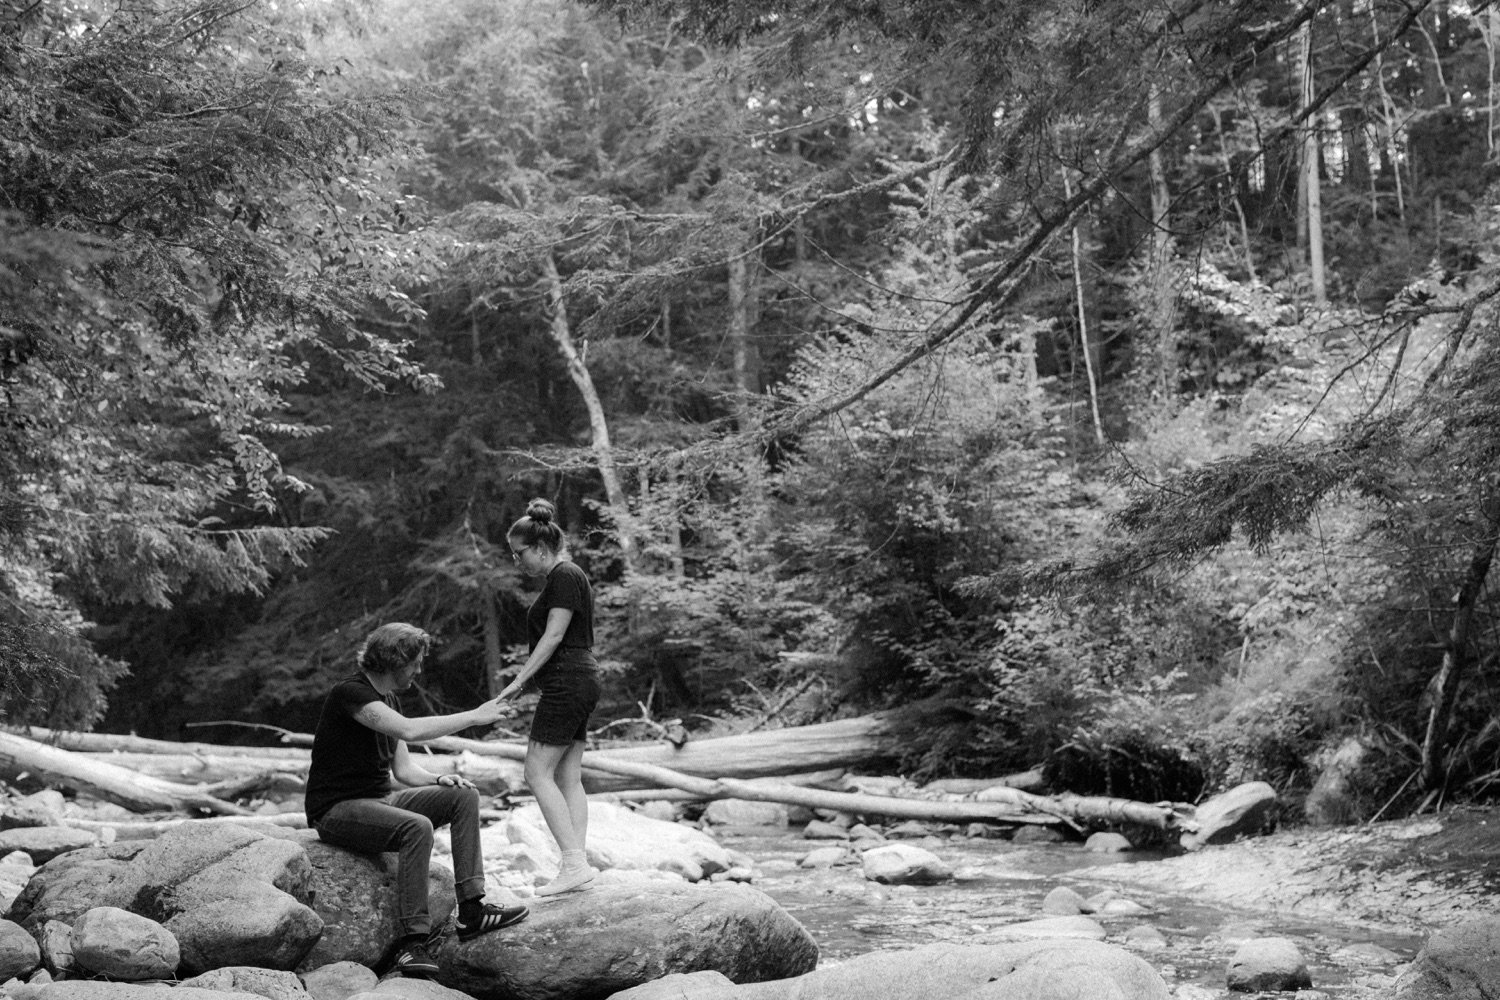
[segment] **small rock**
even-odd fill
[[[1112,853],[1129,851],[1133,849],[1131,842],[1120,833],[1101,831],[1090,835],[1085,842],[1084,847],[1086,851],[1101,853]]]
[[[847,828],[822,820],[813,820],[803,828],[802,835],[803,839],[822,840],[843,840],[848,838]]]
[[[309,971],[302,977],[305,988],[312,1000],[344,1000],[354,994],[375,989],[378,980],[374,972],[364,965],[351,961],[338,961]]]
[[[18,827],[0,832],[0,855],[16,851],[24,851],[36,865],[42,865],[56,857],[74,850],[93,846],[96,842],[93,834],[66,826]]]
[[[1076,891],[1067,887],[1059,886],[1050,891],[1044,898],[1041,909],[1045,913],[1050,915],[1067,916],[1077,915],[1083,912],[1084,898]]]
[[[43,966],[55,974],[64,974],[70,972],[74,965],[71,940],[72,926],[61,921],[49,919],[44,923],[38,936],[38,940]]]
[[[158,922],[115,907],[96,907],[85,912],[74,924],[70,938],[75,967],[117,980],[132,981],[175,978],[180,959],[179,945],[174,935]]]
[[[847,833],[850,838],[857,841],[862,840],[884,841],[885,837],[881,832],[863,823],[857,823],[849,828]]]
[[[1112,900],[1119,898],[1118,892],[1111,889],[1104,889],[1087,898],[1084,902],[1081,913],[1097,913]]]
[[[764,827],[784,828],[787,824],[788,816],[786,805],[779,803],[732,799],[719,799],[709,803],[702,818],[715,826]]]
[[[1329,956],[1342,965],[1375,966],[1385,967],[1399,964],[1404,960],[1396,952],[1371,942],[1362,942],[1348,945],[1335,950]]]
[[[27,976],[41,965],[41,955],[37,943],[27,931],[19,925],[9,920],[0,920],[0,980]]]
[[[1249,923],[1243,922],[1230,922],[1221,927],[1216,936],[1220,943],[1227,945],[1238,945],[1244,942],[1258,938],[1260,934],[1259,928]]]
[[[1121,898],[1106,901],[1103,906],[1094,911],[1104,916],[1136,916],[1150,912],[1147,907],[1133,900]]]
[[[1064,835],[1053,827],[1032,824],[1020,827],[1011,838],[1013,843],[1021,844],[1042,843],[1056,843],[1065,840]]]
[[[1307,965],[1295,943],[1283,937],[1268,937],[1249,940],[1241,944],[1229,964],[1227,974],[1227,987],[1232,991],[1247,992],[1270,991],[1290,991],[1311,989],[1312,983]]]
[[[971,839],[996,839],[1004,837],[1006,832],[1004,828],[995,824],[980,822],[973,822],[966,825],[964,829],[964,835]]]
[[[889,844],[865,852],[861,857],[865,878],[881,883],[902,885],[931,884],[949,880],[952,875],[951,869],[936,855],[926,849],[908,844]]]
[[[913,820],[907,820],[887,830],[886,836],[891,839],[919,839],[933,835],[933,829],[926,824]]]
[[[681,817],[681,811],[677,804],[664,800],[648,800],[640,805],[636,812],[649,818],[665,822],[677,822]]]
[[[870,839],[866,838],[851,842],[850,848],[856,852],[861,854],[866,851],[886,845],[889,841],[882,839]]]
[[[1023,940],[1056,938],[1102,940],[1106,937],[1105,927],[1084,915],[1051,917],[1006,925],[995,930],[997,937],[1003,940]]]
[[[1137,949],[1154,951],[1167,948],[1169,943],[1164,935],[1157,928],[1147,925],[1139,925],[1131,928],[1124,934],[1123,939],[1126,944]]]
[[[823,847],[812,850],[797,862],[798,866],[802,868],[827,868],[845,861],[850,857],[848,851],[842,847]]]
[[[752,868],[738,866],[713,874],[710,878],[710,882],[727,882],[750,883],[754,882],[754,873]]]

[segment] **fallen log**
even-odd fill
[[[213,813],[231,815],[249,815],[250,811],[222,798],[226,794],[240,794],[244,791],[243,779],[219,785],[185,785],[140,774],[86,755],[73,753],[8,733],[0,733],[0,775],[13,780],[26,773],[52,787],[70,787],[98,798],[116,803],[135,812],[204,810]]]

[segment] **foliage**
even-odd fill
[[[297,56],[299,24],[283,12],[209,0],[113,6],[89,3],[0,4],[0,226],[0,331],[5,395],[0,404],[0,506],[4,511],[0,570],[24,634],[52,634],[69,653],[59,660],[31,642],[10,647],[16,669],[35,677],[65,669],[82,694],[57,703],[71,725],[93,722],[119,665],[87,654],[65,634],[83,627],[77,609],[130,601],[164,606],[182,592],[263,591],[275,570],[298,562],[325,531],[268,522],[279,493],[300,485],[284,474],[269,441],[309,430],[283,418],[285,390],[305,377],[310,353],[321,353],[368,383],[417,378],[393,342],[363,333],[355,318],[372,297],[400,309],[408,302],[391,283],[414,251],[393,239],[393,215],[360,177],[394,106],[349,104],[319,90],[325,73]],[[14,707],[18,719],[46,706]]]

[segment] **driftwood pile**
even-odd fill
[[[880,758],[889,746],[891,717],[876,715],[807,726],[673,744],[637,745],[587,753],[584,760],[586,788],[616,798],[747,799],[897,819],[1008,824],[1062,824],[1081,830],[1126,823],[1173,831],[1193,830],[1193,806],[1179,803],[1146,803],[1106,797],[1037,794],[1019,786],[1035,780],[1034,773],[972,785],[959,791],[943,784],[920,790],[905,786],[888,795],[858,790],[860,783],[845,778],[845,770]],[[136,812],[251,817],[252,811],[233,800],[254,795],[298,795],[309,765],[310,736],[289,734],[278,748],[254,748],[152,740],[129,736],[60,732],[31,728],[0,730],[0,779],[13,782],[28,777],[54,788],[68,788]],[[490,794],[520,790],[524,744],[448,737],[428,743],[424,766],[436,773],[464,773]],[[294,824],[301,814],[272,817],[270,821]]]

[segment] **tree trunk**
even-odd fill
[[[1306,122],[1302,145],[1303,186],[1305,195],[1307,260],[1313,300],[1316,305],[1327,306],[1326,279],[1321,211],[1321,187],[1320,176],[1321,142],[1316,116],[1312,116]],[[1312,61],[1312,40],[1311,21],[1301,28],[1301,102],[1303,107],[1310,106],[1314,99],[1314,77]]]
[[[1088,319],[1087,299],[1083,274],[1084,248],[1079,222],[1075,221],[1071,229],[1071,243],[1074,285],[1077,307],[1077,318],[1090,402],[1092,420],[1097,442],[1102,448],[1106,443],[1098,401],[1098,386],[1096,356],[1099,352],[1095,337],[1091,337]],[[1062,169],[1065,197],[1070,201],[1073,196],[1073,189],[1068,166],[1064,165]]]
[[[50,786],[72,788],[97,798],[116,803],[135,812],[200,810],[229,815],[249,815],[250,811],[220,797],[227,794],[240,794],[261,783],[256,779],[239,779],[217,785],[186,785],[142,775],[110,763],[89,758],[8,733],[0,733],[0,775],[13,782],[23,773]]]
[[[1428,790],[1435,789],[1447,777],[1442,761],[1452,712],[1462,674],[1469,661],[1475,608],[1484,587],[1500,534],[1500,523],[1490,516],[1484,534],[1474,550],[1464,579],[1453,601],[1454,608],[1441,665],[1429,687],[1432,702],[1421,754],[1421,786]]]
[[[583,398],[589,418],[592,446],[618,536],[618,540],[628,566],[634,562],[635,546],[628,503],[618,475],[605,413],[584,358],[575,344],[571,332],[561,280],[554,258],[549,254],[543,258],[542,265],[550,306],[550,332],[566,363],[568,373]]]

